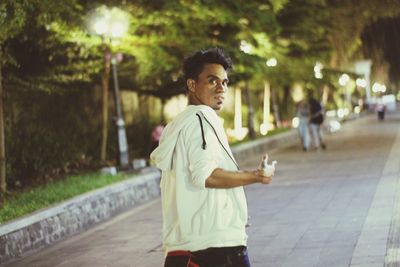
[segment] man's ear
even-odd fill
[[[187,85],[188,90],[192,92],[196,91],[195,90],[195,80],[191,79],[187,79],[186,83]]]

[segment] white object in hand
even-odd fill
[[[273,175],[275,170],[275,166],[277,163],[277,161],[272,161],[272,163],[270,164],[267,163],[267,159],[265,158],[262,165],[263,167],[263,174],[264,176],[268,176],[268,177]]]

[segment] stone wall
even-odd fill
[[[44,209],[17,220],[5,224],[0,226],[0,264],[27,253],[50,245],[54,242],[64,239],[69,236],[79,233],[98,223],[106,220],[120,213],[157,197],[160,195],[159,183],[160,175],[158,170],[154,169],[150,172],[139,176],[133,179],[129,179],[104,188],[89,192],[49,208]]]

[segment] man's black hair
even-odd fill
[[[197,80],[198,76],[203,70],[205,64],[221,64],[226,71],[230,70],[233,66],[231,58],[225,54],[223,50],[219,48],[213,48],[205,50],[201,50],[197,52],[184,60],[183,69],[184,74],[185,82],[189,79]]]

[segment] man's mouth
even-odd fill
[[[215,99],[219,102],[217,103],[222,103],[224,101],[224,97],[222,96],[217,96]]]

